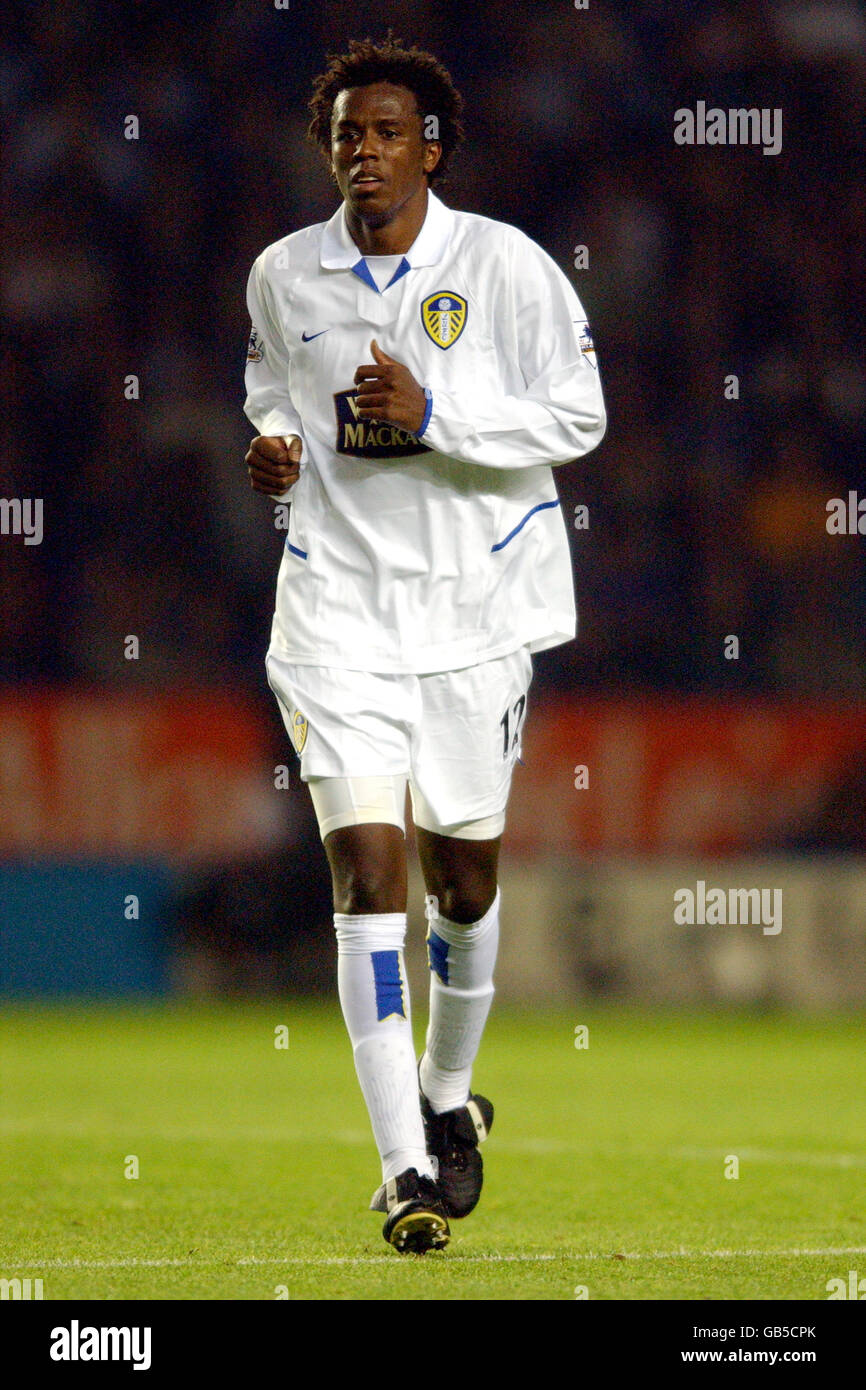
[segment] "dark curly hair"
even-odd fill
[[[350,41],[348,54],[327,54],[328,68],[315,79],[309,107],[312,117],[307,133],[312,142],[319,146],[330,166],[332,109],[337,96],[343,90],[386,81],[413,91],[422,118],[432,114],[437,117],[442,151],[438,165],[428,177],[430,185],[444,180],[449,159],[462,143],[464,134],[461,118],[464,103],[447,70],[432,54],[413,46],[408,48],[389,29],[385,41],[378,46],[370,39]]]

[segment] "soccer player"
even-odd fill
[[[472,1070],[492,999],[500,910],[497,868],[512,770],[519,753],[534,652],[574,638],[575,618],[570,549],[551,468],[590,452],[604,435],[605,411],[585,313],[564,274],[536,244],[512,226],[450,209],[432,191],[462,139],[461,98],[441,63],[390,35],[382,45],[355,41],[315,81],[310,134],[326,157],[343,202],[329,221],[299,230],[268,247],[251,268],[247,299],[252,322],[244,410],[259,432],[245,458],[253,489],[291,504],[267,662],[268,677],[308,784],[332,875],[340,1000],[382,1165],[382,1183],[370,1205],[385,1215],[384,1238],[401,1253],[444,1247],[450,1222],[474,1209],[483,1183],[479,1145],[492,1125],[493,1105],[471,1091]],[[403,954],[407,900],[404,814],[407,782],[427,896],[430,1008],[425,1052],[416,1068]]]

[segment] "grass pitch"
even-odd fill
[[[3,1170],[6,1177],[0,1276],[42,1278],[45,1299],[572,1299],[584,1289],[591,1300],[827,1299],[827,1280],[865,1270],[866,1056],[862,1019],[579,1009],[579,1016],[495,1012],[486,1035],[474,1082],[496,1105],[495,1129],[484,1148],[486,1183],[480,1207],[453,1228],[449,1250],[421,1258],[397,1256],[380,1237],[382,1217],[365,1210],[380,1171],[337,1007],[278,1002],[222,1006],[7,1008],[3,1015]],[[588,1026],[588,1048],[574,1047],[577,1022]],[[274,1046],[279,1027],[289,1027],[288,1049]]]

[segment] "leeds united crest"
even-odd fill
[[[452,346],[462,334],[467,319],[467,302],[463,297],[453,292],[444,292],[440,291],[426,298],[421,305],[421,313],[424,329],[432,341],[440,348],[444,350]]]

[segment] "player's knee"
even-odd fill
[[[405,912],[405,851],[402,833],[397,827],[364,825],[341,828],[326,836],[325,843],[332,875],[334,910],[339,913],[353,915]]]
[[[446,887],[438,896],[438,911],[445,918],[456,925],[471,925],[481,920],[492,905],[496,895],[496,878],[491,883],[487,879],[471,881],[471,883]]]
[[[351,915],[388,913],[402,911],[406,905],[401,901],[398,887],[394,882],[393,876],[377,866],[361,864],[344,869],[333,876],[334,912]]]

